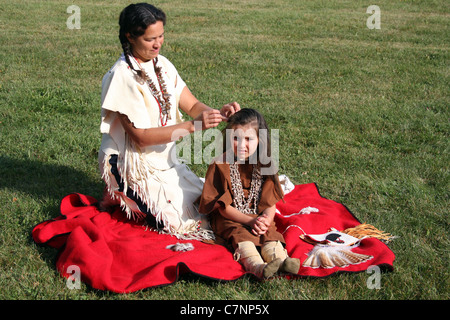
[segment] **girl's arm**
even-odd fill
[[[235,208],[229,205],[225,207],[219,207],[219,213],[227,219],[249,226],[252,230],[255,235],[259,235],[263,234],[267,231],[268,227],[262,223],[258,223],[258,219],[261,217],[255,217],[245,214],[241,212]]]

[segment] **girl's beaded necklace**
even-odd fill
[[[242,183],[237,163],[229,164],[230,168],[230,173],[232,189],[234,195],[233,199],[233,203],[236,209],[243,213],[248,214],[257,214],[257,208],[259,203],[261,190],[262,181],[262,177],[259,168],[255,165],[253,166],[252,175],[251,185],[249,193],[247,200],[245,200]]]

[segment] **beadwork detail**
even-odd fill
[[[228,165],[230,166],[230,173],[232,189],[234,195],[233,199],[233,203],[236,209],[245,214],[257,214],[257,208],[259,203],[262,183],[262,178],[260,170],[257,166],[253,166],[252,174],[251,185],[249,193],[247,200],[245,199],[243,189],[242,183],[237,163]]]
[[[166,125],[168,120],[171,120],[170,109],[171,109],[170,96],[172,96],[168,93],[166,84],[162,76],[162,68],[159,66],[157,66],[157,58],[153,59],[153,65],[154,69],[158,82],[158,87],[154,84],[151,78],[147,72],[134,57],[132,57],[141,70],[145,76],[143,80],[146,82],[149,88],[159,107],[160,111],[161,125],[164,126]]]

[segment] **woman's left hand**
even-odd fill
[[[231,102],[233,103],[229,103],[223,106],[220,111],[221,115],[227,118],[227,119],[232,115],[237,112],[241,109],[239,104],[236,102]]]

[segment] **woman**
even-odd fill
[[[164,233],[170,234],[182,239],[209,239],[213,237],[206,223],[201,224],[201,217],[194,203],[202,193],[202,181],[184,165],[175,160],[175,139],[195,131],[194,121],[202,122],[202,130],[215,127],[241,108],[236,102],[224,105],[220,111],[211,108],[196,99],[184,82],[171,62],[159,53],[164,41],[164,28],[166,17],[163,11],[147,3],[130,4],[121,12],[119,20],[120,29],[119,37],[123,50],[122,56],[104,77],[102,83],[102,114],[101,131],[103,135],[99,156],[99,164],[107,191],[101,205],[102,209],[119,203],[130,219],[142,221],[147,225]],[[192,117],[193,121],[182,121],[180,109]]]

